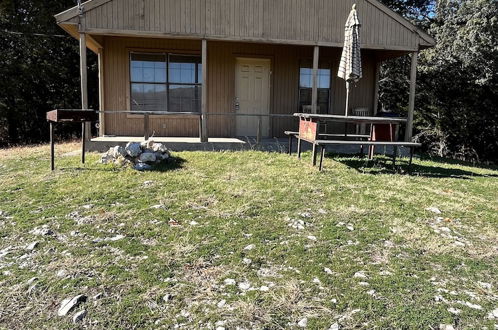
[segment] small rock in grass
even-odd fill
[[[259,290],[263,292],[265,292],[269,291],[269,287],[267,286],[261,286]]]
[[[478,282],[478,283],[482,288],[486,289],[490,289],[492,288],[492,284],[490,283],[482,282]]]
[[[465,301],[455,301],[458,303],[466,306],[470,308],[478,310],[482,310],[483,309],[482,306]]]
[[[64,277],[66,274],[66,270],[62,269],[58,271],[57,270],[56,276],[59,277]]]
[[[245,251],[249,251],[255,248],[255,244],[249,244],[251,245],[247,245],[244,249]]]
[[[366,294],[373,296],[375,296],[376,291],[374,290],[370,290],[366,292],[368,293]]]
[[[489,312],[488,317],[488,319],[498,319],[498,308],[495,309]]]
[[[151,206],[151,209],[160,209],[165,208],[162,204],[159,204]]]
[[[331,302],[334,304],[337,304],[337,299],[333,298],[332,300],[331,298]]]
[[[53,235],[54,233],[51,229],[46,226],[42,226],[41,228],[36,228],[31,231],[32,234],[38,236],[46,236]]]
[[[444,324],[440,324],[439,327],[440,330],[455,330],[453,326],[454,325]]]
[[[117,241],[122,239],[126,237],[123,235],[117,235],[115,236],[110,238],[106,238],[106,240],[111,241]]]
[[[153,184],[155,182],[148,180],[143,182],[143,186],[149,186]]]
[[[252,262],[253,261],[249,258],[243,258],[243,263],[247,265],[250,265]]]
[[[318,211],[319,214],[327,214],[327,211],[323,209],[320,208]]]
[[[82,310],[73,315],[73,323],[77,323],[82,321],[85,317],[87,315],[87,311],[86,310]]]
[[[94,207],[93,206],[92,204],[91,204],[86,204],[88,205],[84,205],[81,207],[88,210]]]
[[[172,300],[173,298],[174,297],[170,294],[167,294],[162,297],[164,298],[162,298],[164,302],[168,302]]]
[[[346,228],[351,231],[354,231],[354,226],[352,224],[348,224],[347,226],[346,224]]]
[[[230,279],[225,279],[224,282],[225,285],[236,285],[236,281],[233,279],[232,279],[228,278]]]
[[[325,266],[324,270],[326,273],[332,275],[333,273],[331,269],[326,267]]]
[[[330,330],[338,330],[340,329],[340,325],[337,323],[335,323],[331,325],[329,329]]]
[[[190,225],[195,226],[199,225],[197,224],[199,223],[195,221],[191,221],[190,224]]]
[[[220,308],[224,307],[226,303],[226,300],[222,299],[224,300],[222,300],[217,303],[217,307]]]
[[[304,213],[300,213],[300,216],[304,218],[312,218],[312,214],[309,212],[302,212]]]
[[[457,315],[461,313],[461,310],[460,309],[456,309],[456,308],[451,307],[447,309],[449,313],[450,312],[452,314]]]
[[[239,289],[243,290],[244,291],[249,290],[251,288],[251,284],[248,282],[242,282],[238,284]]]
[[[100,299],[105,295],[101,292],[93,296],[93,300],[98,300]]]
[[[86,301],[87,297],[84,295],[77,295],[76,297],[64,299],[61,303],[58,313],[59,316],[64,316],[72,310],[82,302]]]
[[[317,238],[314,236],[310,235],[306,237],[308,238],[308,239],[313,241],[317,241]]]
[[[429,207],[424,210],[437,214],[441,214],[442,212],[438,209],[440,208],[434,207]]]
[[[371,285],[367,282],[359,282],[358,284],[361,286],[368,286]]]
[[[26,249],[30,251],[34,250],[39,244],[39,243],[40,242],[37,241],[33,242],[28,245],[27,245]]]
[[[386,270],[384,271],[379,272],[379,275],[384,276],[389,276],[393,274],[392,272]]]
[[[367,278],[367,275],[362,271],[358,271],[360,272],[356,272],[353,277],[356,278]]]
[[[31,279],[27,281],[27,285],[30,285],[34,282],[38,280],[38,278],[36,277],[32,277]]]
[[[307,322],[308,322],[307,318],[304,318],[302,319],[297,323],[298,327],[305,328],[307,327]]]
[[[321,284],[321,281],[316,277],[311,281],[316,284]]]

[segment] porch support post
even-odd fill
[[[409,104],[408,111],[406,128],[405,137],[405,141],[407,142],[411,141],[413,133],[413,120],[415,104],[416,80],[417,71],[418,57],[418,52],[413,52],[411,55],[411,62],[410,85]]]
[[[374,95],[373,104],[373,115],[375,115],[378,113],[379,93],[379,88],[380,74],[382,61],[378,61],[376,62],[375,75]]]
[[[88,101],[87,68],[87,58],[86,37],[86,33],[80,33],[80,66],[81,88],[81,99],[82,109],[88,109]],[[91,139],[91,123],[86,121],[85,126],[85,133],[86,139]]]
[[[208,96],[207,83],[208,76],[207,71],[208,71],[207,58],[207,40],[203,38],[202,43],[202,82],[201,105],[201,127],[200,138],[201,142],[208,142],[208,132],[207,126],[208,117],[207,119],[208,107],[207,101]]]
[[[318,91],[317,93],[318,85],[318,79],[319,57],[319,46],[315,46],[314,48],[313,59],[312,82],[312,113],[315,114],[319,111],[317,111],[317,107]]]
[[[105,112],[105,108],[104,101],[105,103],[104,94],[104,78],[103,55],[103,49],[99,47],[98,52],[98,68],[99,90],[99,136],[102,136],[101,137],[105,135],[105,116],[103,112],[104,110]]]

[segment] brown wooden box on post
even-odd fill
[[[88,122],[96,121],[98,118],[97,112],[93,110],[72,110],[54,110],[47,112],[46,117],[50,124],[51,167],[52,172],[55,168],[54,159],[54,123],[82,123],[82,150],[81,159],[82,163],[85,163],[85,123]]]

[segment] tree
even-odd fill
[[[1,0],[0,5],[0,72],[0,112],[0,126],[4,127],[0,132],[0,146],[22,143],[38,143],[48,139],[48,126],[45,119],[45,112],[57,108],[80,108],[78,42],[64,33],[55,23],[53,15],[75,5],[73,0],[55,0],[51,1],[35,0]],[[95,57],[89,57],[91,102],[96,103],[96,72]],[[57,132],[67,137],[78,131],[78,127],[60,126]]]

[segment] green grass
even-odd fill
[[[193,152],[173,153],[178,161],[157,171],[142,173],[130,169],[98,164],[99,154],[90,154],[86,165],[79,164],[79,156],[57,157],[57,171],[50,173],[48,146],[0,151],[0,251],[10,247],[9,253],[0,257],[0,328],[73,328],[71,315],[84,308],[89,312],[81,325],[92,328],[154,328],[181,325],[185,328],[203,328],[221,326],[228,328],[292,328],[306,316],[309,328],[324,329],[337,322],[344,328],[369,328],[438,329],[440,324],[450,324],[458,329],[495,328],[498,320],[488,319],[488,313],[498,307],[498,170],[491,168],[478,168],[463,164],[416,160],[413,175],[394,173],[385,158],[379,157],[372,163],[353,157],[336,156],[325,160],[325,170],[321,173],[309,165],[309,153],[301,161],[283,154],[256,152]],[[60,301],[83,293],[90,298],[65,318],[56,316]],[[56,233],[50,236],[34,236],[32,229],[46,225]],[[57,146],[59,154],[77,149],[75,143]],[[26,281],[37,276],[36,286],[30,293]],[[24,247],[35,240],[40,244],[33,252]],[[303,230],[288,225],[300,220],[305,221]],[[237,285],[247,281],[254,290],[242,290]],[[427,207],[439,207],[441,216],[428,211]],[[237,286],[225,285],[225,279],[235,279]],[[104,240],[118,235],[126,237],[117,241]],[[465,302],[479,305],[481,310],[465,306]],[[103,299],[93,300],[96,293],[104,293]],[[162,299],[167,293],[173,296],[167,303]],[[458,308],[459,314],[452,314],[448,308]],[[354,276],[361,271],[367,278]]]

